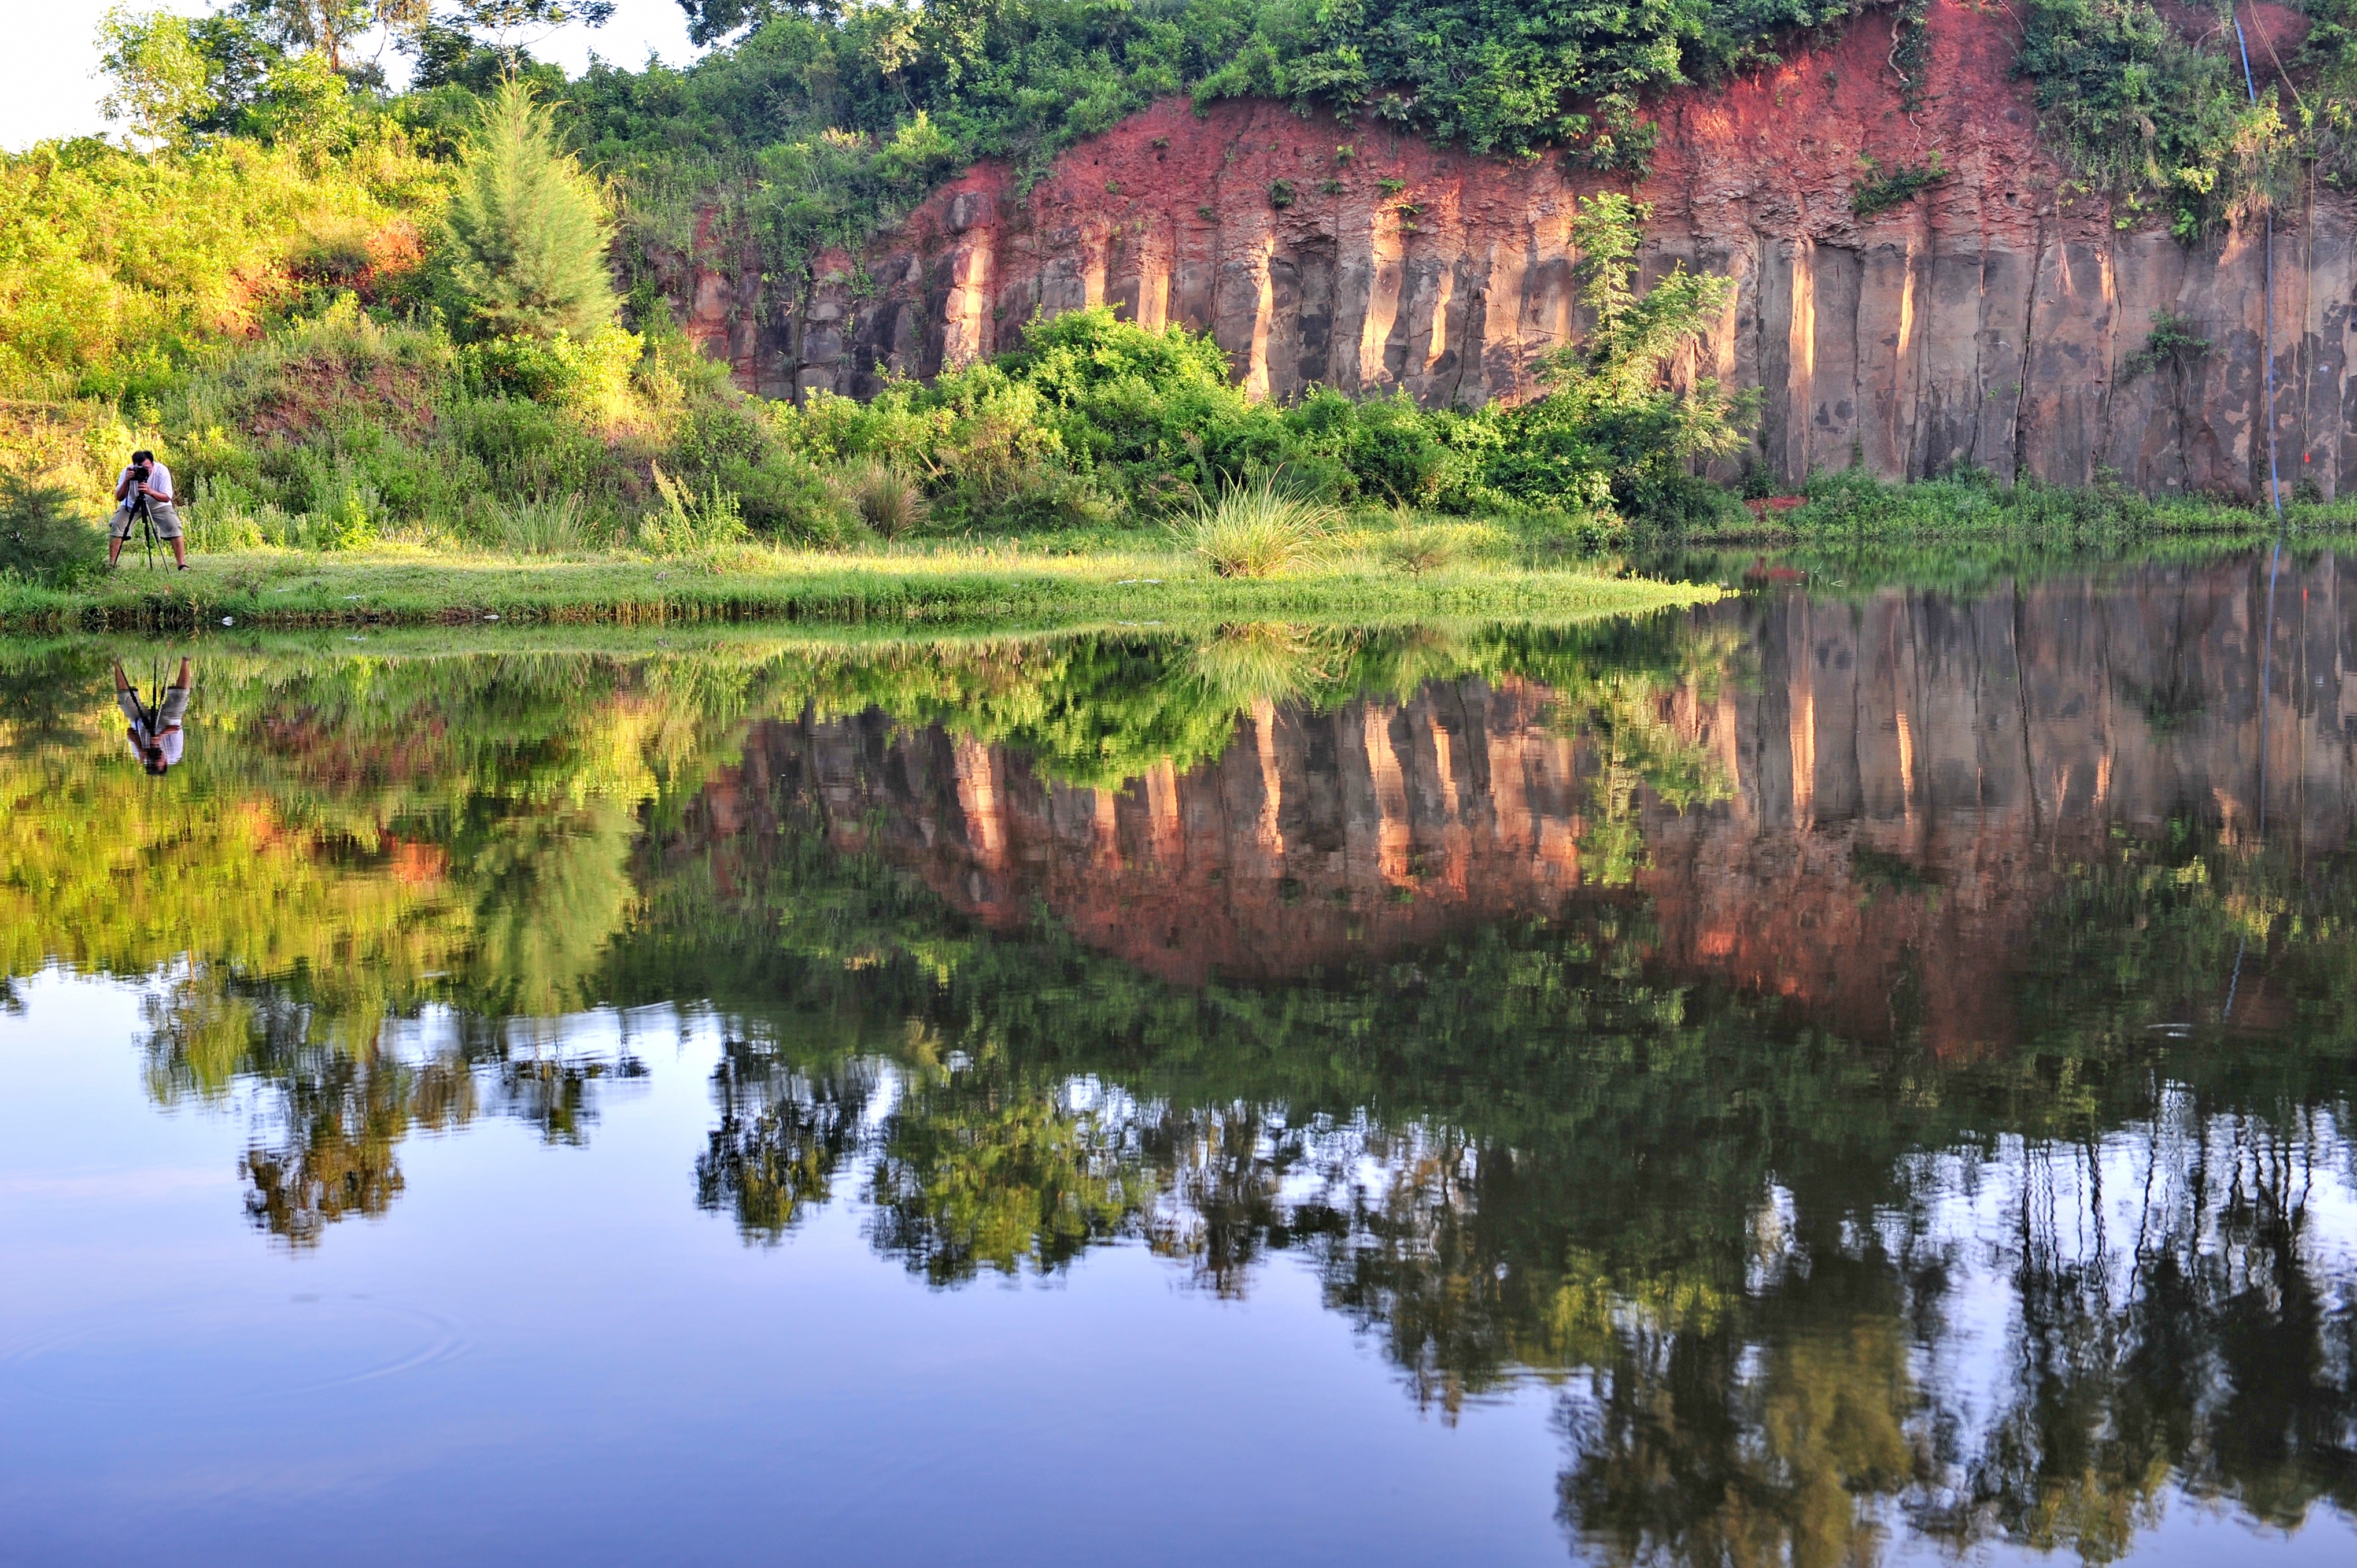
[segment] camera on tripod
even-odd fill
[[[153,453],[144,448],[135,452],[124,472],[121,494],[120,528],[110,549],[109,562],[112,565],[124,542],[127,542],[135,528],[143,542],[151,571],[154,564],[154,548],[158,537],[158,521],[148,489],[156,473]],[[164,515],[168,523],[171,515],[167,510]],[[168,493],[163,499],[168,503]],[[172,536],[177,541],[177,529]]]

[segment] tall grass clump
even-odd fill
[[[844,461],[832,477],[832,488],[848,510],[885,540],[897,540],[922,529],[931,515],[930,504],[917,481],[896,463],[873,456]]]
[[[744,542],[748,536],[739,499],[715,480],[700,491],[669,475],[658,465],[652,467],[652,478],[662,503],[662,510],[648,515],[640,525],[640,544],[658,554],[711,553]]]
[[[1465,554],[1469,530],[1464,525],[1419,521],[1408,509],[1396,507],[1393,510],[1394,530],[1378,542],[1377,553],[1385,564],[1415,578],[1456,565]]]
[[[526,555],[563,555],[592,549],[600,542],[584,500],[579,495],[566,494],[544,499],[520,498],[491,503],[490,525],[490,542],[501,549]]]
[[[1258,579],[1316,567],[1329,558],[1341,513],[1329,503],[1284,492],[1272,478],[1251,484],[1230,484],[1215,500],[1203,503],[1174,531],[1181,546],[1202,558],[1219,576]]]

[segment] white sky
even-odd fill
[[[111,132],[95,107],[103,89],[96,79],[97,55],[94,39],[99,19],[114,0],[0,0],[0,148],[17,152],[45,138]],[[685,63],[695,52],[687,41],[684,16],[674,0],[618,0],[614,20],[597,32],[575,27],[541,45],[534,52],[578,74],[593,50],[608,60],[637,66],[652,51],[673,63]],[[200,15],[213,8],[203,0],[133,0],[135,7]],[[403,61],[388,53],[388,67],[397,81]]]

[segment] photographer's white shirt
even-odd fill
[[[151,473],[147,482],[149,488],[160,492],[167,499],[177,499],[171,474],[167,467],[158,461],[150,464]],[[129,480],[134,471],[127,465],[118,476],[118,490]],[[126,504],[135,497],[135,492],[125,492],[123,500]]]

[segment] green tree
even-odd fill
[[[456,0],[455,5],[437,19],[440,26],[483,40],[513,68],[528,46],[577,23],[595,28],[604,26],[614,13],[613,0]]]
[[[163,11],[141,12],[119,5],[103,15],[98,31],[102,69],[112,85],[100,104],[108,120],[129,123],[135,134],[156,145],[184,140],[193,124],[216,105],[206,57],[198,46],[189,19]]]
[[[468,144],[443,225],[441,246],[449,278],[470,327],[484,336],[587,337],[612,320],[619,305],[607,263],[611,231],[599,188],[561,147],[547,113],[526,86],[511,79],[486,103]]]
[[[352,45],[373,32],[383,41],[413,32],[427,21],[429,0],[237,0],[224,9],[229,16],[249,24],[284,49],[318,53],[331,70],[372,72],[373,61],[357,62],[348,55]]]

